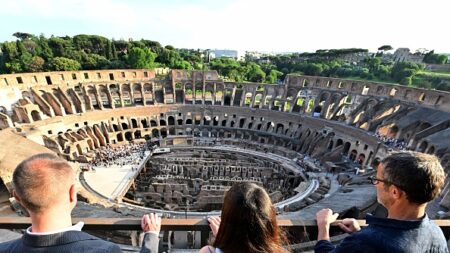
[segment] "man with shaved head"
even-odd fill
[[[71,213],[77,202],[77,194],[75,173],[69,164],[64,160],[52,154],[38,154],[27,159],[19,164],[14,172],[12,181],[14,188],[13,194],[17,201],[29,212],[32,224],[20,239],[0,244],[0,252],[90,252],[94,253],[101,252],[122,252],[119,246],[102,240],[81,231],[83,222],[72,226]],[[150,216],[144,215],[141,224],[145,233],[143,246],[140,252],[158,252],[158,236],[162,220],[152,213]]]

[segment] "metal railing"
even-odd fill
[[[107,231],[120,230],[141,231],[141,220],[137,218],[72,218],[72,222],[75,224],[80,221],[84,222],[83,230],[103,230]],[[210,231],[209,225],[206,219],[162,219],[161,231],[201,231],[202,236],[201,237],[202,245],[208,240]],[[302,220],[278,219],[278,225],[288,232],[299,233],[308,233],[308,238],[311,240],[316,240],[317,232],[317,225],[315,220]],[[31,225],[30,219],[26,217],[0,217],[0,229],[25,229]],[[450,220],[433,220],[442,230],[447,240],[450,240]],[[332,234],[342,230],[335,223],[331,225],[330,232]],[[367,226],[365,220],[357,220],[360,226],[363,227]]]

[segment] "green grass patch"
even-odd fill
[[[360,81],[368,81],[384,83],[395,84],[399,84],[393,80],[383,80],[376,78],[371,79],[367,79],[359,77],[355,77],[351,76],[353,77],[346,77],[342,79],[346,79]]]
[[[417,73],[417,74],[426,76],[435,77],[446,77],[450,78],[450,71],[434,71],[422,70]]]

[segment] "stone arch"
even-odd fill
[[[417,150],[417,151],[421,152],[425,152],[428,146],[428,142],[425,140],[423,140],[419,146]]]
[[[121,87],[121,91],[123,102],[125,106],[131,106],[132,104],[131,95],[131,91],[130,84],[122,84]]]
[[[244,104],[246,106],[250,106],[252,101],[253,94],[251,92],[247,92],[245,95]]]
[[[142,119],[141,122],[142,127],[144,128],[148,128],[149,127],[147,119]]]
[[[144,100],[142,92],[142,84],[138,83],[134,83],[132,87],[134,103],[137,104],[143,105],[144,103],[143,99]]]
[[[131,120],[132,126],[132,128],[138,128],[138,124],[136,119],[132,118]]]
[[[365,160],[365,154],[362,153],[360,154],[359,155],[356,162],[361,165],[363,165]]]
[[[125,139],[128,141],[132,141],[133,139],[132,133],[129,131],[125,133]]]
[[[123,138],[123,134],[122,133],[118,133],[116,137],[118,142],[122,142],[124,139]]]
[[[110,85],[109,86],[109,91],[111,96],[112,102],[115,106],[116,107],[120,107],[122,106],[121,101],[121,96],[119,86],[116,84],[112,84]]]
[[[28,91],[23,91],[22,93],[22,97],[24,98],[28,98],[32,103],[34,100],[32,94]]]
[[[161,128],[160,130],[161,136],[162,138],[166,138],[168,136],[168,132],[166,128]]]
[[[261,103],[262,97],[263,95],[260,93],[259,93],[255,95],[254,102],[254,106],[252,107],[256,108],[260,108],[259,107]]]
[[[349,159],[352,161],[355,161],[357,157],[357,150],[353,149],[350,153],[349,155]]]
[[[205,126],[209,126],[211,121],[211,117],[207,115],[206,114],[203,118],[203,125]]]
[[[345,156],[347,155],[350,149],[351,145],[351,143],[349,142],[345,142],[342,154]]]
[[[134,139],[141,139],[142,137],[141,132],[142,131],[138,130],[134,132]]]
[[[154,128],[153,130],[152,128],[152,137],[155,138],[159,138],[160,137],[160,133],[158,129]]]
[[[148,104],[154,104],[153,95],[153,88],[151,83],[145,83],[143,87],[144,93],[145,103]]]
[[[245,118],[241,118],[239,121],[239,128],[243,128],[245,123]]]
[[[276,133],[278,134],[282,134],[284,129],[284,125],[280,123],[278,123],[276,127]]]
[[[112,108],[109,98],[109,93],[107,87],[104,85],[99,85],[99,94],[101,102],[103,106],[103,107],[108,108]]]
[[[173,116],[169,116],[168,119],[168,125],[171,126],[175,125],[175,118]]]
[[[88,97],[91,102],[92,105],[94,109],[99,109],[100,107],[99,108],[100,101],[97,100],[97,92],[94,86],[88,86],[86,90],[87,94]]]
[[[37,110],[33,110],[32,112],[31,110],[31,116],[33,120],[33,121],[37,121],[41,120],[41,118],[40,114]]]

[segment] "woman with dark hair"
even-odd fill
[[[282,234],[277,224],[276,217],[276,211],[266,191],[261,187],[252,183],[237,183],[232,186],[225,196],[222,211],[221,217],[212,217],[208,218],[215,240],[212,246],[206,246],[201,249],[199,253],[279,253],[288,251],[281,245],[286,243],[285,237]]]

